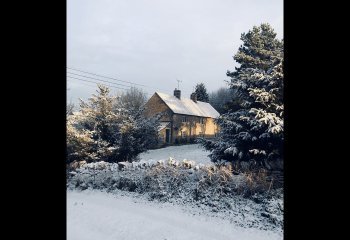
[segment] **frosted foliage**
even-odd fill
[[[228,72],[227,75],[231,78],[230,87],[237,93],[236,96],[240,105],[239,110],[231,108],[228,113],[222,114],[216,121],[220,128],[220,133],[217,139],[200,141],[206,149],[211,151],[210,157],[215,162],[223,160],[234,162],[237,161],[243,161],[258,162],[264,165],[266,160],[281,160],[283,153],[284,110],[283,97],[283,83],[284,79],[283,68],[283,41],[276,39],[276,35],[270,25],[263,23],[260,27],[255,27],[247,33],[243,33],[241,39],[243,43],[234,58],[240,65],[234,72]]]
[[[253,97],[255,102],[263,104],[261,108],[252,108],[250,111],[254,113],[259,122],[263,123],[268,126],[268,132],[275,134],[279,134],[283,132],[283,113],[284,109],[283,100],[281,94],[283,90],[283,67],[282,69],[283,58],[278,58],[279,63],[264,74],[254,74],[252,78],[255,78],[257,82],[269,82],[268,86],[280,86],[278,87],[274,87],[268,90],[268,88],[249,88],[249,95]]]
[[[132,114],[120,104],[118,102],[120,98],[117,96],[110,96],[108,88],[102,85],[98,85],[98,94],[94,94],[87,102],[81,100],[80,111],[75,113],[67,118],[67,161],[71,162],[75,160],[79,161],[84,160],[89,162],[94,161],[105,161],[110,162],[127,161],[131,161],[140,153],[146,150],[150,145],[154,143],[157,138],[157,121],[153,119],[144,119],[141,114]],[[141,134],[143,131],[144,135]]]
[[[255,155],[259,154],[266,155],[266,152],[264,150],[252,149],[250,150],[249,151],[249,152],[254,154]]]
[[[255,113],[255,118],[257,118],[259,122],[263,123],[268,126],[268,132],[275,134],[281,133],[283,130],[283,119],[279,117],[274,113],[269,113],[262,109],[251,109],[251,112]]]

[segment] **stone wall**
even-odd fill
[[[146,117],[150,117],[154,116],[159,113],[162,113],[163,117],[162,115],[161,121],[171,121],[172,115],[173,113],[160,97],[156,94],[154,94],[145,105],[145,115]]]
[[[217,132],[217,127],[214,123],[213,118],[205,118],[196,116],[192,116],[177,114],[173,114],[173,137],[172,139],[174,143],[176,138],[177,140],[185,139],[189,142],[191,138],[202,137],[214,137]]]

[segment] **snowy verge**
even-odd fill
[[[150,166],[145,166],[141,165],[133,166],[127,165],[120,171],[117,164],[111,165],[101,168],[106,163],[95,163],[89,167],[83,167],[69,173],[67,180],[67,188],[70,190],[79,190],[96,189],[106,191],[112,193],[120,194],[120,190],[141,196],[151,201],[172,203],[183,206],[188,206],[192,209],[196,209],[207,213],[211,216],[228,220],[237,226],[279,232],[283,231],[283,194],[282,189],[269,189],[258,182],[259,178],[252,180],[251,175],[239,174],[233,174],[228,167],[202,166],[198,168],[189,161],[177,162],[172,159],[165,163],[163,162]]]
[[[212,216],[208,215],[206,211],[197,210],[190,205],[180,205],[169,203],[149,202],[137,193],[133,193],[116,190],[114,194],[93,190],[78,191],[74,190],[68,190],[67,195],[67,240],[93,240],[100,239],[109,240],[116,239],[123,240],[140,239],[149,240],[153,239],[166,240],[184,240],[188,239],[195,240],[225,240],[229,239],[236,240],[268,240],[283,239],[283,235],[280,230],[270,231],[241,227],[226,218]]]

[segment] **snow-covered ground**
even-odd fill
[[[114,194],[91,190],[81,192],[68,190],[67,193],[67,240],[94,240],[98,239],[109,240],[132,240],[136,239],[151,240],[183,240],[187,239],[196,240],[246,240],[283,239],[282,232],[278,231],[267,231],[250,228],[242,228],[227,220],[213,217],[202,212],[194,212],[189,209],[168,203],[150,202],[142,198],[137,198],[129,194]]]
[[[223,185],[211,179],[209,184],[200,177],[206,176],[206,168],[191,169],[181,166],[170,166],[167,161],[158,169],[157,160],[167,160],[170,156],[178,161],[185,159],[194,161],[198,164],[212,164],[207,155],[210,154],[197,144],[192,145],[172,146],[143,153],[140,157],[141,161],[119,170],[117,164],[109,164],[102,162],[92,164],[108,166],[99,170],[96,166],[83,167],[69,173],[67,185],[67,240],[111,239],[126,240],[136,239],[155,240],[182,240],[186,239],[197,240],[246,240],[283,239],[283,195],[280,190],[269,193],[269,197],[265,194],[255,195],[250,198],[243,198],[238,192],[242,175],[234,175],[230,181]]]
[[[206,164],[211,163],[211,159],[207,156],[211,153],[207,151],[200,145],[198,144],[188,144],[190,145],[172,146],[154,150],[150,150],[146,153],[144,153],[140,154],[140,159],[143,160],[166,160],[170,157],[174,158],[179,161],[182,161],[183,159],[192,160],[196,162],[198,165],[199,163]]]

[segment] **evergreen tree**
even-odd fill
[[[247,109],[257,104],[258,105],[250,95],[248,88],[253,87],[255,83],[258,86],[263,88],[268,87],[269,82],[265,81],[264,85],[260,85],[263,81],[257,82],[251,79],[252,75],[256,73],[265,73],[275,65],[279,63],[283,57],[283,41],[281,41],[276,38],[276,34],[269,24],[262,24],[258,27],[254,26],[253,29],[241,35],[241,39],[243,42],[233,59],[241,65],[235,68],[234,72],[227,71],[227,76],[231,77],[230,85],[231,89],[235,89],[237,93],[237,98],[241,102],[240,106]]]
[[[207,90],[204,84],[205,83],[201,83],[197,84],[195,88],[195,92],[197,96],[197,100],[200,101],[205,102],[209,102],[209,96],[207,92]]]
[[[240,35],[243,42],[234,58],[241,65],[233,71],[226,74],[231,77],[230,87],[237,91],[240,105],[240,109],[236,111],[231,109],[228,113],[221,115],[217,122],[220,127],[220,132],[219,137],[215,140],[201,140],[203,145],[212,152],[210,156],[214,162],[221,160],[229,161],[234,163],[249,162],[254,166],[266,167],[267,168],[276,167],[276,163],[281,163],[283,155],[283,47],[283,41],[276,39],[276,34],[269,24],[262,24],[258,27],[254,27],[248,33]]]
[[[67,124],[67,161],[70,162],[75,160],[98,161],[118,162],[121,161],[133,161],[139,153],[145,151],[153,145],[158,140],[158,124],[157,119],[144,119],[141,114],[135,115],[130,114],[129,110],[125,108],[118,102],[120,97],[109,95],[110,89],[102,85],[98,85],[97,95],[93,94],[88,102],[81,100],[80,108],[79,112],[68,117]]]

